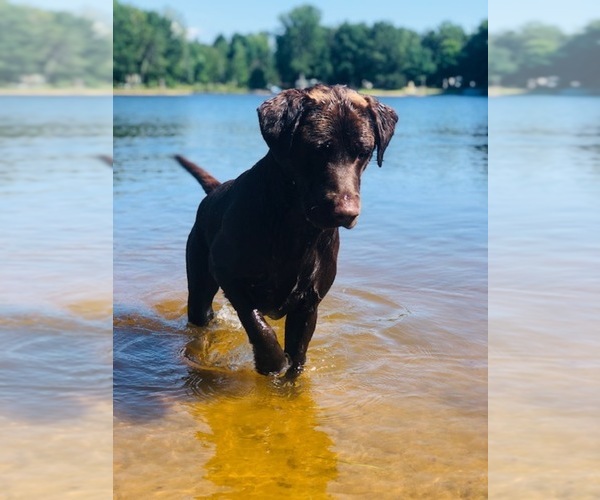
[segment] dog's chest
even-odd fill
[[[301,258],[283,258],[279,255],[273,256],[268,265],[263,268],[263,272],[249,278],[247,282],[249,294],[259,310],[273,318],[283,317],[289,310],[293,309],[302,302],[316,303],[320,300],[319,293],[319,272],[321,268],[321,255],[314,252]]]

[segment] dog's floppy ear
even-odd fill
[[[380,168],[382,165],[384,153],[394,133],[395,126],[398,120],[396,112],[390,107],[381,103],[371,96],[364,96],[367,100],[369,104],[368,108],[373,122],[374,120],[377,151],[377,163]]]
[[[281,92],[274,97],[266,101],[257,109],[261,133],[268,146],[277,153],[287,153],[291,145],[292,139],[302,113],[305,94],[302,90],[290,89]]]

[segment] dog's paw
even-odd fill
[[[290,367],[291,363],[289,356],[283,352],[281,356],[259,356],[255,354],[255,366],[256,370],[259,374],[267,376],[282,377],[286,374]]]
[[[188,315],[188,322],[193,325],[202,327],[206,326],[215,318],[215,314],[211,307],[209,310],[204,311],[200,313],[189,310]]]
[[[304,363],[292,362],[289,367],[285,373],[284,376],[286,380],[292,381],[296,379],[301,375],[304,370]]]

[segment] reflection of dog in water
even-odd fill
[[[393,110],[369,96],[363,96],[345,87],[319,85],[305,90],[287,90],[264,102],[258,109],[260,128],[269,150],[266,156],[236,179],[222,184],[204,170],[179,155],[175,157],[200,183],[208,195],[199,206],[195,223],[188,238],[186,256],[188,284],[188,318],[191,323],[204,326],[213,318],[212,300],[220,286],[236,311],[253,347],[256,370],[261,374],[284,373],[292,377],[302,372],[308,346],[316,326],[318,306],[335,279],[339,244],[338,227],[353,228],[360,213],[360,178],[375,150],[377,162],[381,167],[384,152],[393,134],[397,116]],[[263,314],[276,319],[286,316],[284,350],[279,344],[273,330],[264,319]]]
[[[327,486],[338,477],[338,457],[334,450],[334,442],[322,428],[322,412],[318,410],[307,379],[292,384],[286,381],[272,381],[254,376],[248,371],[226,373],[207,371],[192,371],[186,379],[186,388],[194,394],[196,400],[185,406],[202,425],[194,437],[202,444],[194,454],[201,459],[206,456],[204,479],[209,481],[226,497],[241,495],[258,498],[293,498],[299,495],[303,498],[327,498]],[[210,486],[206,485],[207,493],[210,497]]]

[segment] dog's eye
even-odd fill
[[[331,142],[327,141],[329,142],[326,142],[318,144],[317,148],[318,150],[323,152],[328,151],[331,147]]]

